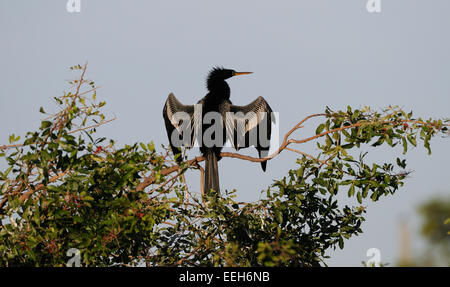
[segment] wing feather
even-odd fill
[[[175,131],[177,132],[176,136],[182,137],[184,132],[190,132],[191,139],[189,144],[183,144],[189,148],[193,146],[198,132],[195,128],[201,120],[201,114],[196,113],[194,105],[184,105],[175,97],[173,93],[170,93],[165,103],[163,110],[163,117],[165,121],[166,129],[173,150],[174,147],[179,148],[179,146],[175,145],[172,141],[172,136]],[[180,126],[180,120],[182,123]]]
[[[266,121],[266,127],[268,131],[268,136],[270,139],[271,127],[271,122],[275,122],[275,118],[272,115],[272,109],[264,98],[260,96],[252,102],[246,106],[242,106],[230,105],[230,113],[226,116],[227,132],[230,136],[238,134],[242,136],[246,135],[252,130],[259,127],[259,125]]]
[[[258,151],[260,158],[267,156],[270,147],[271,131],[271,123],[276,121],[272,114],[272,109],[263,97],[259,97],[246,106],[229,105],[229,112],[226,116],[226,121],[227,135],[233,147],[237,150],[245,147],[254,146]],[[255,142],[250,139],[253,132],[256,134],[256,140]],[[266,168],[266,162],[260,162],[264,171]],[[260,135],[261,132],[265,132],[266,137]],[[244,139],[244,143],[240,141]]]

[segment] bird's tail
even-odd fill
[[[205,166],[204,183],[204,187],[205,191],[210,191],[208,190],[212,189],[217,192],[220,192],[219,180],[218,167],[218,161],[217,156],[215,152],[210,150],[205,153],[206,160],[205,161]]]
[[[269,154],[269,150],[265,149],[258,149],[259,157],[260,158],[264,158],[268,156]],[[261,166],[263,171],[265,172],[266,171],[267,161],[263,161],[262,163],[261,161]]]

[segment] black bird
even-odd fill
[[[221,158],[220,153],[227,139],[229,139],[232,145],[236,150],[254,145],[261,159],[266,157],[270,148],[271,124],[275,120],[272,116],[272,110],[263,97],[259,97],[246,106],[237,106],[232,104],[230,100],[230,88],[225,80],[238,75],[252,74],[249,72],[237,72],[233,70],[215,67],[211,70],[207,78],[207,84],[208,94],[199,101],[196,106],[192,105],[182,105],[172,93],[168,97],[163,109],[163,115],[170,144],[178,162],[182,161],[180,145],[191,148],[198,139],[200,146],[200,150],[205,159],[204,189],[208,191],[212,189],[216,191],[220,191],[219,185],[218,162]],[[211,112],[215,112],[222,117],[216,121],[204,116]],[[186,138],[181,145],[179,141],[175,144],[174,139],[181,139],[184,134]],[[204,140],[205,136],[210,138],[214,141],[212,145]],[[267,162],[263,161],[260,165],[265,172]],[[207,131],[212,129],[215,124],[217,128],[215,132]],[[177,117],[180,113],[185,115],[184,119]]]

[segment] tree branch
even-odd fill
[[[306,117],[295,125],[294,127],[285,134],[283,141],[277,151],[264,158],[258,158],[237,153],[225,152],[220,153],[221,157],[235,158],[252,162],[262,162],[270,160],[274,158],[282,152],[282,151],[287,150],[300,154],[317,161],[323,165],[330,165],[327,161],[320,160],[312,155],[302,152],[296,149],[288,148],[291,143],[300,144],[308,142],[336,132],[363,126],[377,124],[395,124],[400,125],[406,123],[410,123],[430,126],[431,124],[418,120],[401,120],[397,122],[381,121],[369,121],[361,122],[329,130],[307,138],[299,140],[289,138],[295,131],[303,127],[303,124],[310,119],[318,117],[327,117],[331,115],[320,112],[319,114],[313,114]],[[143,191],[145,188],[154,183],[155,179],[155,175],[153,174],[146,178],[137,186],[136,191]],[[198,166],[199,163],[205,160],[204,156],[200,156],[187,161],[187,166]],[[174,166],[164,169],[160,172],[162,176],[164,176],[179,170],[179,165],[174,165]],[[450,126],[449,124],[445,124],[446,127]]]

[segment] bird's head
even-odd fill
[[[250,74],[253,72],[236,72],[235,70],[222,68],[220,67],[214,67],[210,72],[208,78],[208,80],[225,80],[234,76]]]
[[[244,75],[248,74],[250,74],[253,72],[238,72],[234,70],[230,69],[226,69],[221,67],[214,67],[210,72],[207,79],[207,83],[208,87],[212,87],[218,82],[222,82],[234,76]]]
[[[235,76],[245,75],[252,74],[252,72],[236,72],[235,70],[227,69],[220,67],[214,67],[209,73],[208,77],[206,81],[206,84],[209,90],[216,90],[221,87],[225,86],[228,87],[228,86],[225,82],[225,80]]]

